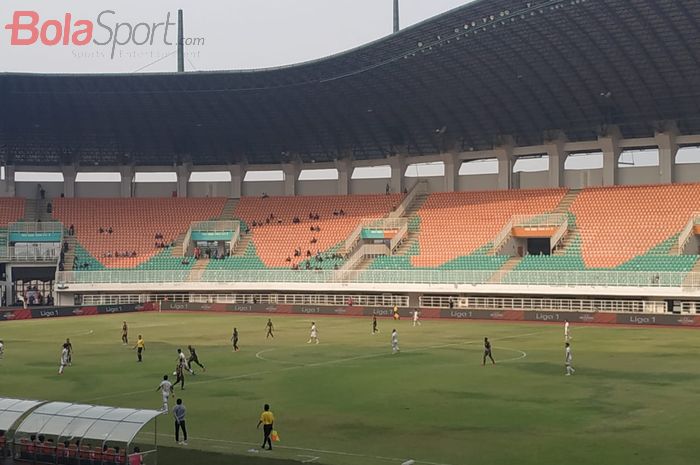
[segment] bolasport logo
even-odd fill
[[[82,47],[92,45],[100,48],[100,54],[111,59],[128,56],[134,52],[126,52],[129,47],[147,47],[162,46],[171,47],[177,44],[177,15],[167,11],[161,20],[133,22],[122,19],[115,10],[103,10],[93,19],[76,17],[71,13],[65,13],[62,18],[46,18],[41,16],[39,12],[31,10],[13,11],[11,22],[3,26],[9,33],[9,45],[13,46]],[[204,37],[183,38],[183,46],[202,46],[206,43]],[[7,43],[4,37],[2,42]]]

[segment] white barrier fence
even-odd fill
[[[359,283],[468,285],[481,285],[497,282],[501,285],[567,287],[581,286],[592,287],[682,288],[688,290],[700,290],[700,273],[666,272],[594,271],[499,271],[415,270],[208,270],[204,271],[201,281],[210,283]],[[67,284],[121,284],[144,283],[176,283],[188,281],[190,270],[114,270],[110,271],[64,271],[57,274],[57,282]]]

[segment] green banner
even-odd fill
[[[60,242],[61,238],[61,232],[36,232],[32,233],[24,232],[11,232],[9,235],[9,241],[13,243],[28,243],[51,242]]]
[[[233,233],[232,231],[193,231],[191,235],[191,239],[196,242],[197,241],[205,241],[209,242],[216,241],[229,241],[232,239]]]
[[[375,239],[385,239],[393,237],[395,231],[386,231],[382,229],[363,229],[361,233],[361,238],[370,240]]]

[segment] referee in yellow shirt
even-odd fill
[[[270,406],[267,404],[264,405],[264,410],[261,415],[257,428],[259,429],[260,425],[263,424],[264,440],[261,448],[265,450],[265,445],[268,444],[269,446],[268,450],[272,450],[271,434],[273,430],[274,419],[274,415],[270,410]]]
[[[145,352],[145,342],[142,336],[143,335],[139,335],[135,347],[134,347],[137,351],[138,362],[142,362],[142,354],[144,350]]]

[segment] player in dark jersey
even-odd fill
[[[376,315],[373,316],[372,327],[372,333],[373,335],[379,332],[378,328],[378,324]]]
[[[123,322],[122,331],[122,343],[125,345],[129,344],[128,343],[128,327],[126,321]]]
[[[207,371],[206,370],[205,366],[200,363],[195,349],[190,345],[188,345],[188,349],[190,354],[190,356],[188,360],[188,363],[191,369],[193,363],[195,363],[202,368],[205,373]]]
[[[65,346],[68,350],[67,357],[68,366],[72,366],[72,360],[73,348],[72,343],[71,343],[69,338],[67,338],[66,341]]]
[[[232,337],[231,339],[233,347],[233,351],[235,352],[239,350],[238,343],[239,336],[238,333],[237,328],[234,328],[233,331]]]
[[[180,382],[181,386],[181,390],[185,390],[185,383],[184,370],[182,364],[178,363],[176,367],[175,376],[176,374],[176,379],[174,383],[173,384],[173,390]]]
[[[484,339],[484,350],[483,365],[485,365],[488,357],[491,360],[494,365],[495,361],[492,356],[492,351],[491,344],[486,336]]]
[[[268,321],[266,325],[267,332],[266,339],[270,337],[274,338],[273,330],[274,330],[273,324],[270,318]]]

